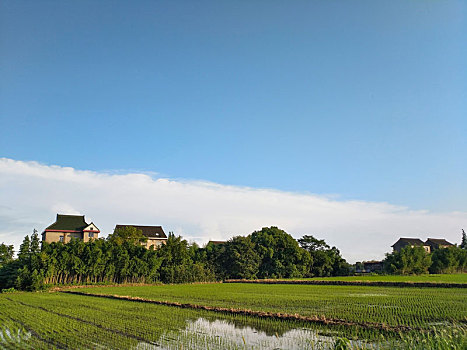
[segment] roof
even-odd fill
[[[364,261],[361,263],[366,264],[380,264],[383,262],[381,261],[372,260],[370,261]]]
[[[425,244],[429,244],[429,242],[439,245],[446,245],[453,246],[453,244],[449,242],[444,239],[440,239],[428,238],[425,243]]]
[[[392,247],[398,243],[400,243],[399,242],[408,244],[413,245],[417,245],[424,246],[425,244],[424,242],[417,238],[400,238],[397,242],[392,245]]]
[[[211,243],[215,245],[225,244],[227,242],[225,241],[209,241],[208,244]]]
[[[133,227],[137,229],[142,231],[143,236],[154,238],[153,237],[161,239],[166,239],[167,237],[161,226],[151,226],[131,225],[116,225],[115,230],[127,227]]]
[[[69,215],[57,214],[56,221],[45,229],[45,231],[50,230],[62,230],[77,231],[81,231],[89,225],[85,221],[84,216],[74,215]]]

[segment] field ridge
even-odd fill
[[[161,301],[139,297],[125,296],[113,294],[95,294],[76,291],[64,290],[60,292],[70,294],[91,297],[104,298],[146,303],[192,309],[211,311],[216,312],[259,317],[262,318],[269,318],[283,320],[289,320],[300,321],[328,325],[354,326],[369,329],[374,329],[386,331],[405,332],[416,330],[421,332],[426,331],[422,328],[403,325],[394,326],[383,323],[369,322],[358,322],[335,318],[327,318],[323,316],[304,316],[297,313],[293,314],[283,313],[278,313],[263,311],[256,311],[248,309],[229,308],[208,306],[188,303],[182,303],[167,301]]]

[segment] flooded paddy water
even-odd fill
[[[246,315],[189,309],[131,301],[110,299],[60,293],[17,293],[6,295],[0,294],[0,349],[171,349],[390,349],[394,348],[417,349],[418,343],[424,346],[419,349],[463,349],[467,333],[465,326],[454,326],[448,323],[433,325],[438,333],[435,337],[428,334],[406,333],[402,339],[398,333],[358,327],[339,325],[326,325],[286,319],[263,318]],[[447,340],[448,348],[425,346],[439,340]]]

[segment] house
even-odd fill
[[[206,244],[221,245],[226,243],[226,241],[211,241],[213,240],[210,241]]]
[[[382,261],[379,261],[373,260],[371,261],[363,261],[363,272],[369,272],[367,273],[376,272],[380,272],[383,270],[383,266]]]
[[[126,227],[133,227],[141,231],[144,236],[147,237],[147,242],[143,245],[148,249],[152,246],[156,248],[165,243],[166,245],[167,237],[161,226],[152,226],[130,225],[116,225],[114,231],[118,229],[122,229]]]
[[[95,224],[91,222],[90,224],[86,223],[85,216],[75,215],[68,215],[58,214],[55,222],[46,228],[42,234],[42,241],[47,243],[58,242],[68,243],[72,239],[78,239],[87,242],[92,239],[97,239],[100,231]]]
[[[447,248],[455,245],[449,242],[444,239],[440,239],[428,238],[425,243],[425,245],[429,246],[431,252],[437,249],[443,248]]]
[[[392,245],[393,250],[395,251],[399,251],[407,246],[413,247],[420,246],[424,248],[426,252],[430,252],[430,246],[426,245],[424,242],[417,238],[400,238],[397,242]]]

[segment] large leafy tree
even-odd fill
[[[393,274],[407,275],[408,274],[420,274],[427,273],[431,265],[431,254],[428,254],[422,246],[413,247],[407,246],[398,251],[386,255],[386,257],[383,262],[384,268],[386,272]]]
[[[263,278],[285,278],[302,277],[306,272],[307,266],[310,262],[309,254],[301,248],[295,239],[290,235],[284,231],[276,227],[266,227],[259,231],[253,232],[250,236],[252,241],[255,245],[255,251],[259,254],[261,261],[258,273],[258,277]]]
[[[323,240],[318,239],[311,235],[306,235],[301,238],[298,241],[301,247],[310,253],[310,266],[308,272],[309,276],[316,276],[320,277],[327,276],[348,275],[350,271],[350,266],[341,255],[339,250],[335,247],[331,247]]]
[[[223,266],[226,272],[226,278],[238,278],[251,279],[257,277],[258,272],[261,261],[261,256],[255,251],[255,246],[250,237],[236,236],[225,243],[225,251],[223,257]]]

